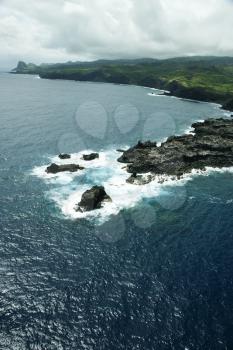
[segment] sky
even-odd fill
[[[0,68],[11,68],[15,66],[18,60],[37,63],[48,62],[58,62],[84,60],[93,60],[101,58],[111,59],[116,58],[136,58],[145,57],[162,58],[191,55],[206,55],[233,56],[233,0],[91,0],[0,0]]]

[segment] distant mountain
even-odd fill
[[[14,68],[11,72],[11,73],[26,74],[32,73],[30,74],[35,74],[35,72],[38,68],[39,67],[32,63],[26,64],[25,62],[21,61],[19,61],[16,68]]]
[[[73,62],[36,65],[32,63],[27,64],[21,60],[16,67],[10,73],[23,74],[39,74],[41,78],[54,79],[62,79],[82,81],[105,82],[112,83],[131,84],[151,87],[160,89],[169,90],[173,95],[181,97],[205,101],[217,102],[229,107],[233,105],[233,57],[197,56],[190,57],[180,57],[161,60],[148,58],[136,59],[100,60],[89,62]]]

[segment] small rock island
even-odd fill
[[[51,165],[46,168],[46,172],[49,174],[57,174],[57,173],[69,171],[70,172],[75,172],[79,170],[83,170],[85,168],[83,167],[82,167],[77,164],[67,164],[57,165],[56,163],[52,163]]]
[[[151,173],[154,175],[166,175],[179,177],[196,169],[204,170],[206,166],[220,168],[233,166],[233,120],[220,118],[215,120],[211,118],[203,122],[199,122],[192,124],[193,134],[186,134],[182,136],[172,136],[159,146],[154,142],[147,141],[143,143],[139,141],[138,144],[123,152],[118,161],[127,164],[126,170],[132,174],[128,182],[137,184],[140,176],[139,174]],[[154,177],[150,176],[149,183]]]
[[[99,158],[99,154],[97,153],[92,153],[88,154],[83,154],[83,160],[88,161],[89,161]]]
[[[58,157],[61,159],[69,159],[72,157],[68,154],[64,153],[61,154],[60,153]]]
[[[104,202],[108,201],[112,202],[110,197],[106,192],[103,186],[93,186],[92,188],[84,192],[82,196],[81,200],[78,204],[76,211],[84,212],[93,210],[101,208]]]

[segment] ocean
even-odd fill
[[[233,349],[233,228],[233,169],[209,169],[205,172],[192,174],[179,181],[168,179],[164,182],[158,179],[144,186],[129,185],[125,181],[129,175],[116,159],[121,155],[116,149],[125,149],[140,141],[151,140],[161,142],[171,135],[192,132],[190,127],[193,122],[211,117],[230,117],[228,113],[214,104],[194,102],[160,95],[158,90],[134,86],[40,79],[36,76],[0,73],[0,80],[0,345],[0,350],[151,350],[209,350]],[[77,212],[75,208],[85,190],[97,184],[104,186],[112,201],[99,210],[85,214]],[[75,162],[86,167],[81,172],[46,175],[45,168],[53,162],[67,163]],[[99,152],[100,158],[89,162],[82,161],[82,153]],[[59,160],[58,153],[71,153],[71,160]]]

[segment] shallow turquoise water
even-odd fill
[[[0,139],[0,230],[0,349],[105,349],[229,349],[233,348],[232,327],[232,291],[233,236],[232,232],[233,186],[233,176],[230,172],[212,173],[208,176],[199,176],[180,186],[167,186],[157,191],[150,187],[147,197],[142,189],[138,190],[139,201],[133,206],[125,206],[115,215],[108,217],[103,224],[89,219],[73,220],[62,212],[59,201],[54,201],[53,195],[61,193],[66,197],[87,184],[102,182],[116,173],[114,160],[109,167],[88,170],[85,176],[51,181],[32,175],[35,168],[48,164],[51,158],[62,152],[76,153],[86,149],[101,150],[105,154],[113,149],[133,144],[140,139],[152,138],[160,141],[171,134],[184,132],[193,121],[225,114],[214,105],[194,103],[171,98],[150,96],[151,90],[138,87],[58,81],[40,80],[33,76],[19,76],[0,74],[0,116],[1,120]],[[116,191],[126,205],[128,199],[126,191],[118,184]]]

